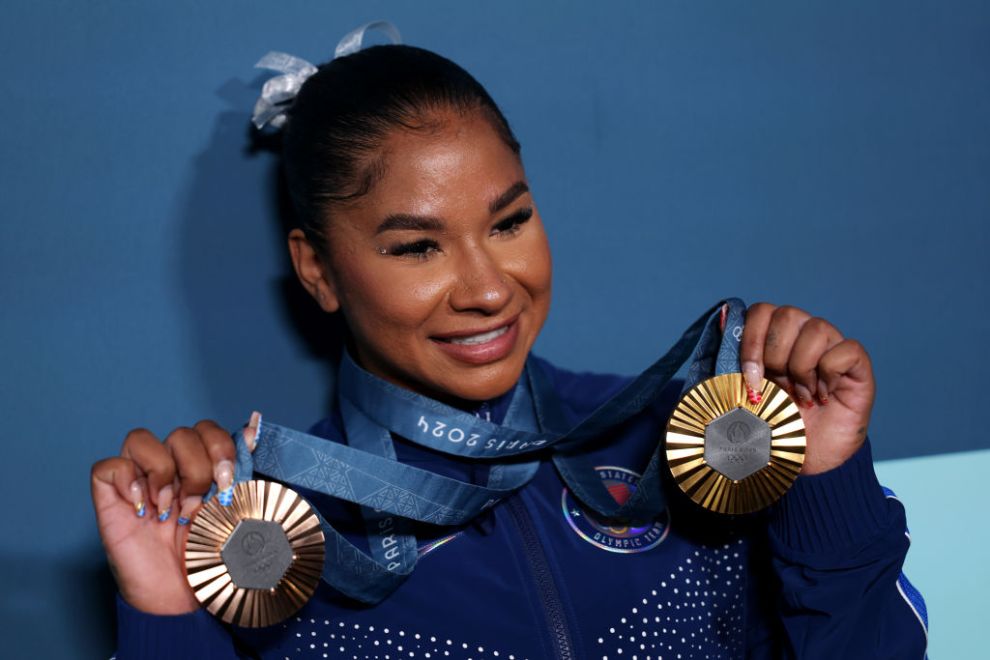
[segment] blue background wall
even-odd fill
[[[315,61],[328,58],[341,34],[364,21],[385,17],[397,23],[408,41],[456,59],[490,88],[522,140],[528,172],[555,250],[555,304],[538,350],[571,368],[635,372],[664,350],[699,311],[724,295],[802,305],[866,344],[874,359],[880,388],[871,433],[878,459],[902,459],[880,469],[907,500],[916,543],[907,567],[932,606],[932,655],[970,658],[979,624],[975,595],[990,588],[978,551],[987,523],[977,487],[990,467],[990,442],[975,414],[985,409],[985,366],[990,358],[987,251],[990,241],[990,4],[974,2],[811,2],[543,3],[377,2],[89,2],[6,0],[0,24],[0,302],[0,410],[4,424],[6,528],[0,543],[0,623],[7,657],[102,657],[112,651],[112,594],[88,500],[88,467],[117,450],[126,431],[140,424],[160,433],[207,416],[233,427],[255,407],[284,425],[305,426],[323,414],[332,384],[318,345],[297,330],[311,312],[288,279],[268,154],[249,151],[248,117],[263,78],[251,65],[269,49],[285,50]]]

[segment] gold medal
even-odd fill
[[[666,455],[673,476],[678,485],[694,502],[707,509],[724,514],[743,514],[763,509],[778,500],[792,485],[803,464],[806,444],[805,429],[798,406],[784,390],[764,378],[762,384],[762,400],[754,405],[748,399],[743,376],[737,372],[710,378],[696,385],[685,394],[675,408],[666,428]]]
[[[310,505],[294,491],[277,483],[260,480],[252,480],[235,484],[232,505],[223,507],[215,497],[205,504],[192,522],[185,550],[185,562],[188,581],[200,603],[212,614],[226,622],[245,627],[261,627],[278,623],[298,611],[314,593],[320,579],[324,561],[324,535],[318,517]]]

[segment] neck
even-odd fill
[[[416,394],[464,412],[474,413],[486,403],[494,409],[507,399],[514,390],[515,386],[488,399],[469,399],[458,397],[448,392],[423,387],[419,388],[411,387],[403,382],[376,373],[368,368],[352,345],[349,342],[341,358],[347,360],[371,377],[387,383],[393,386]]]

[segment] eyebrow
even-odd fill
[[[376,230],[376,235],[392,230],[441,231],[444,227],[443,223],[439,218],[432,216],[424,216],[401,213],[388,215],[379,225]]]
[[[445,228],[443,222],[439,217],[399,213],[389,215],[377,226],[376,235],[393,230],[434,231],[441,231]],[[504,209],[519,197],[530,191],[528,186],[523,180],[515,183],[490,203],[489,208],[490,213],[494,214]]]
[[[528,185],[523,181],[518,181],[503,193],[490,204],[489,209],[492,214],[499,212],[505,208],[520,196],[529,191]]]

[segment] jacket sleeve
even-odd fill
[[[238,653],[233,638],[225,627],[203,609],[189,614],[172,616],[152,615],[133,608],[118,594],[117,598],[118,648],[114,658],[118,660],[162,660],[180,658],[187,659],[234,660],[249,657]]]
[[[808,660],[820,658],[925,659],[927,644],[927,615],[922,598],[901,572],[909,542],[903,505],[877,482],[868,442],[842,466],[819,475],[798,478],[791,490],[770,512],[769,534],[772,568],[779,581],[779,592],[773,607],[778,619],[773,652],[765,642],[750,650],[750,657],[798,658]]]

